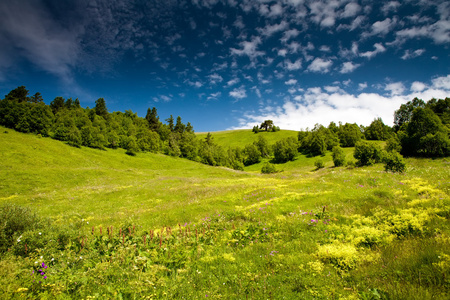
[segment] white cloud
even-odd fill
[[[273,120],[275,124],[283,129],[300,130],[308,127],[311,128],[317,123],[327,126],[332,121],[336,123],[340,121],[344,122],[355,123],[367,126],[371,123],[373,119],[380,117],[388,125],[392,126],[394,112],[403,104],[411,100],[415,97],[426,100],[433,98],[442,99],[449,95],[450,91],[450,74],[449,76],[434,78],[430,86],[426,86],[422,91],[412,91],[412,93],[385,96],[375,93],[349,93],[337,87],[330,86],[325,91],[318,87],[308,89],[301,94],[294,97],[293,100],[286,100],[282,105],[275,107],[269,112],[262,111],[255,113],[247,113],[241,118],[240,125],[231,129],[244,128],[252,128],[251,124],[260,123],[267,119]],[[359,85],[363,87],[367,87],[364,83]],[[395,88],[400,88],[400,84]]]
[[[353,72],[354,70],[360,66],[360,64],[355,64],[351,62],[344,62],[340,71],[340,73],[344,74]]]
[[[210,81],[211,84],[217,84],[218,82],[222,82],[223,80],[222,76],[218,75],[220,74],[215,73],[208,76],[208,77]]]
[[[294,62],[289,61],[291,60],[285,60],[285,66],[286,70],[291,71],[293,71],[301,69],[302,65],[301,59],[298,59]]]
[[[240,82],[240,79],[236,77],[237,78],[234,78],[230,80],[227,82],[227,86],[229,86],[229,87],[234,85]]]
[[[343,18],[347,18],[356,16],[360,11],[361,9],[360,5],[356,3],[352,2],[349,2],[345,7],[344,11],[341,15],[340,17]]]
[[[372,36],[379,35],[383,36],[390,32],[397,23],[397,20],[395,19],[386,18],[386,19],[382,21],[378,21],[372,24],[370,32],[364,32],[362,35],[363,39],[364,38]]]
[[[395,12],[397,11],[398,7],[402,6],[401,5],[398,1],[391,1],[389,2],[384,4],[382,8],[381,9],[385,15],[392,11]]]
[[[329,69],[333,63],[331,60],[325,60],[321,58],[317,58],[308,66],[308,70],[314,72],[325,73],[329,72]]]
[[[287,85],[293,85],[297,84],[297,80],[295,79],[290,79],[284,83]]]
[[[221,92],[217,92],[215,93],[209,94],[211,95],[207,97],[207,100],[217,100],[222,94]]]
[[[280,51],[279,49],[277,53],[278,55],[279,56],[285,57],[287,53],[287,50],[285,49],[280,49]]]
[[[400,30],[396,32],[397,39],[396,39],[395,43],[403,43],[406,39],[420,38],[424,37],[426,38],[430,38],[437,44],[450,43],[450,20],[446,19],[437,21],[433,24],[424,25],[420,27],[414,27]]]
[[[279,3],[275,3],[277,4],[274,4],[269,7],[269,6],[265,4],[261,4],[259,11],[260,14],[266,17],[275,18],[281,16],[283,13],[283,8]]]
[[[365,81],[365,83],[359,83],[358,86],[358,90],[360,90],[360,91],[365,89],[369,86],[368,85]]]
[[[301,32],[296,29],[294,29],[296,28],[292,29],[285,31],[282,38],[281,37],[281,41],[285,43],[292,38],[293,38],[297,37],[300,33]]]
[[[235,98],[236,101],[238,101],[242,99],[247,97],[246,91],[244,86],[241,86],[241,87],[233,89],[233,90],[229,92],[229,95],[234,98]]]
[[[450,75],[445,76],[447,77],[439,77],[432,80],[433,87],[439,89],[443,89],[450,90]]]
[[[413,92],[419,92],[423,91],[427,87],[424,83],[416,81],[412,83],[410,90]]]
[[[287,28],[288,24],[287,22],[283,20],[278,24],[271,25],[267,25],[263,28],[257,28],[257,31],[262,35],[268,37],[272,36],[274,33],[285,30]]]
[[[386,49],[381,43],[377,43],[373,45],[375,49],[374,51],[368,51],[360,54],[361,57],[366,57],[369,59],[373,58],[375,56],[380,53],[382,53],[386,51]]]
[[[392,96],[399,95],[403,94],[405,90],[405,86],[401,82],[397,82],[395,83],[391,83],[386,85],[385,89],[386,91],[390,91]]]
[[[265,54],[265,52],[263,51],[258,51],[257,49],[259,44],[261,44],[261,38],[259,37],[253,37],[252,41],[243,41],[238,44],[243,48],[241,49],[231,48],[231,54],[233,55],[244,56],[244,55],[249,57],[252,62],[259,56],[261,56]]]
[[[330,47],[326,45],[322,45],[319,49],[320,51],[325,52],[331,52],[331,48]]]
[[[309,5],[311,12],[311,20],[322,27],[331,27],[335,25],[336,16],[336,10],[339,6],[339,1],[329,1],[325,3],[317,1],[312,1]]]
[[[409,51],[411,50],[406,50],[404,54],[401,58],[403,60],[405,60],[415,58],[422,55],[424,52],[425,54],[425,49],[419,49],[412,52]]]

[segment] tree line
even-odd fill
[[[394,114],[394,127],[386,126],[379,117],[366,127],[348,123],[331,123],[326,127],[317,123],[313,128],[299,131],[297,138],[293,137],[282,139],[270,146],[264,136],[259,135],[256,141],[243,147],[235,147],[225,148],[215,143],[213,137],[209,132],[205,139],[200,139],[195,135],[193,126],[189,122],[185,125],[179,115],[175,120],[172,115],[161,123],[156,107],[148,108],[145,118],[139,117],[130,110],[109,113],[104,98],[97,99],[94,108],[82,108],[78,99],[56,97],[49,105],[45,104],[40,93],[29,96],[29,92],[23,85],[8,93],[0,103],[0,125],[26,133],[33,133],[57,139],[75,147],[83,146],[100,149],[109,148],[124,148],[129,155],[135,155],[139,152],[160,152],[171,156],[180,157],[214,166],[224,166],[242,171],[246,166],[258,163],[264,158],[271,158],[272,163],[283,163],[295,159],[299,152],[313,157],[323,155],[328,151],[333,151],[333,157],[340,157],[341,147],[352,147],[364,145],[364,140],[385,140],[387,150],[409,156],[440,157],[450,155],[449,129],[450,125],[450,98],[442,99],[432,99],[426,103],[422,100],[416,98],[400,107]],[[279,127],[275,126],[271,120],[266,120],[260,126],[256,126],[251,130],[256,133],[260,130],[269,131],[278,131]],[[378,152],[370,147],[370,152]]]

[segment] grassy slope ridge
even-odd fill
[[[450,291],[450,184],[448,159],[407,159],[408,169],[406,174],[385,173],[382,165],[359,168],[333,168],[329,154],[322,158],[327,167],[314,172],[314,158],[300,156],[296,161],[276,166],[285,172],[272,175],[257,174],[259,165],[243,173],[156,154],[140,153],[135,157],[126,156],[123,150],[100,150],[71,147],[61,142],[0,128],[0,205],[11,202],[32,208],[43,216],[51,218],[54,225],[79,224],[80,236],[86,236],[84,247],[76,240],[63,251],[47,248],[24,260],[8,257],[0,261],[0,267],[11,274],[0,279],[0,292],[8,297],[57,298],[85,299],[92,296],[115,299],[123,298],[194,299],[208,297],[214,299],[359,299],[380,299],[387,295],[392,299],[446,299]],[[99,226],[138,224],[139,235],[126,239],[99,234]],[[48,271],[48,285],[37,285],[29,281],[29,273],[35,261],[48,262],[49,257],[55,258]],[[164,226],[172,226],[177,233],[159,242],[143,244],[142,234]],[[98,253],[112,248],[106,258]],[[182,232],[178,233],[179,223],[186,224]],[[198,236],[193,235],[195,228],[200,228]],[[353,149],[346,149],[348,159]],[[90,234],[92,225],[96,234]]]
[[[298,132],[291,130],[283,130],[276,132],[261,132],[257,134],[253,133],[249,128],[244,130],[231,130],[227,131],[211,132],[213,137],[213,141],[219,145],[225,147],[235,147],[237,146],[242,148],[248,144],[250,144],[257,140],[258,136],[262,136],[266,138],[269,144],[273,144],[277,141],[289,137],[293,137],[297,138]],[[198,138],[203,139],[207,136],[207,133],[198,133],[196,134]]]

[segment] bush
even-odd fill
[[[357,160],[357,164],[360,166],[366,166],[381,162],[382,161],[383,153],[382,149],[377,145],[366,141],[360,141],[356,143],[354,152],[354,156]]]
[[[317,169],[317,170],[323,168],[324,168],[324,163],[322,159],[317,159],[314,164]]]
[[[395,137],[391,137],[386,141],[385,150],[388,152],[394,152],[392,151],[398,152],[400,153],[402,149],[399,139]]]
[[[406,168],[406,164],[401,154],[400,154],[396,152],[389,152],[384,159],[385,167],[385,171],[388,172],[388,171],[401,173],[405,172]]]
[[[265,163],[262,168],[261,171],[261,173],[266,174],[277,173],[278,171],[276,169],[275,165],[274,165],[270,163]]]
[[[333,162],[335,167],[343,166],[345,163],[346,157],[344,152],[342,148],[338,146],[334,146],[332,150],[332,154]]]
[[[283,163],[289,161],[293,161],[297,155],[298,153],[298,143],[296,139],[291,137],[276,142],[273,147],[274,157],[274,161],[276,162]]]
[[[24,207],[17,206],[13,204],[6,204],[0,208],[0,253],[6,252],[14,244],[16,240],[20,240],[21,234],[27,231],[31,230],[35,230],[42,227],[42,222],[39,217],[35,214],[29,209]]]

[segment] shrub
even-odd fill
[[[42,227],[42,223],[39,217],[30,210],[30,209],[12,204],[6,204],[0,208],[0,253],[6,252],[15,242],[16,240],[20,240],[20,235],[24,232]]]
[[[400,153],[402,149],[399,139],[395,137],[390,137],[386,142],[385,149],[387,152],[391,152],[395,151]]]
[[[270,163],[265,163],[262,168],[261,171],[261,173],[266,174],[277,173],[278,171],[276,169],[275,165],[274,165]]]
[[[345,154],[342,148],[338,146],[334,146],[332,150],[332,154],[333,162],[335,167],[343,166],[345,163],[345,158],[346,160]]]
[[[357,160],[357,164],[360,166],[365,166],[370,165],[381,162],[383,155],[382,150],[378,145],[364,141],[360,141],[356,143],[354,152],[354,156]]]
[[[385,171],[388,172],[388,171],[401,173],[405,172],[406,168],[406,164],[404,160],[402,155],[397,152],[389,152],[384,159],[385,167]]]
[[[298,147],[298,143],[295,138],[290,137],[276,142],[273,147],[274,156],[274,160],[277,162],[283,163],[285,162],[294,160],[298,153],[297,149]]]
[[[317,170],[323,168],[324,168],[324,163],[322,159],[317,159],[314,163],[314,164],[317,169]]]

